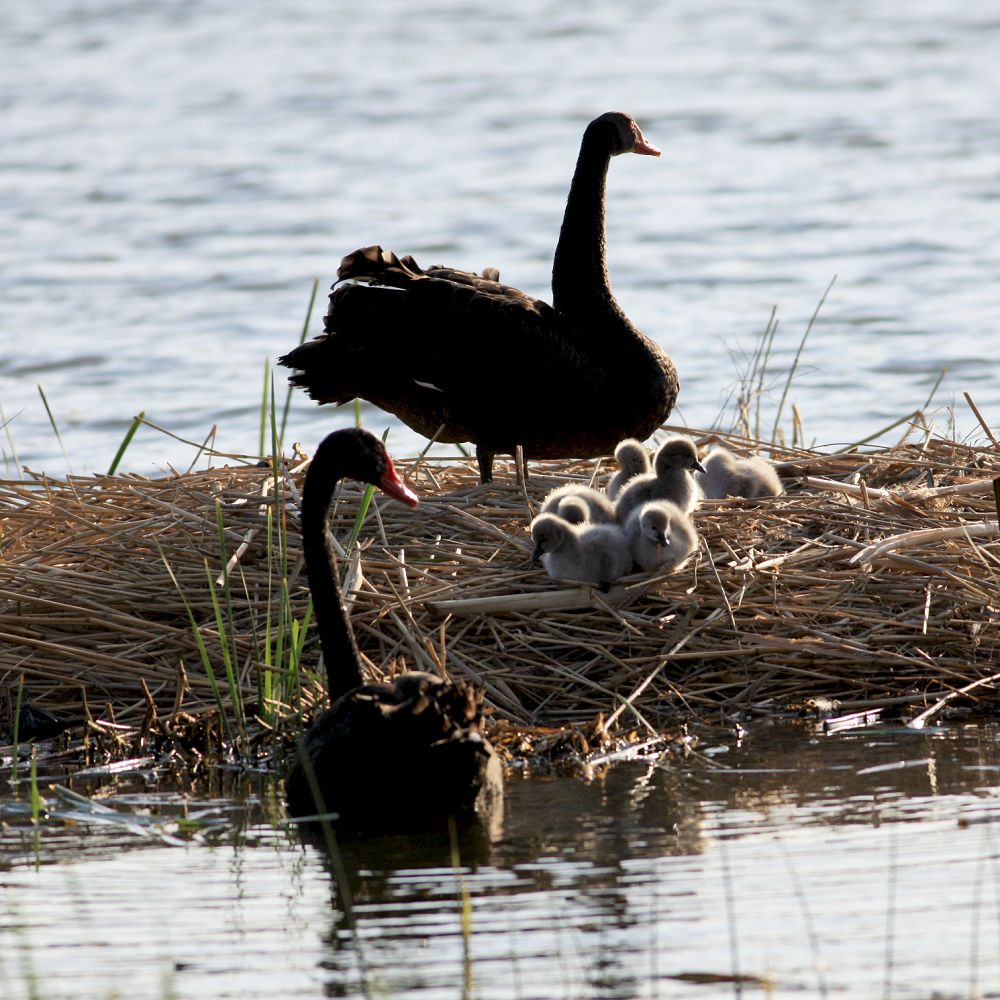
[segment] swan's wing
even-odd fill
[[[473,273],[440,266],[422,268],[410,257],[401,258],[376,246],[364,248],[344,257],[337,280],[352,282],[334,287],[326,320],[326,335],[286,355],[280,362],[299,371],[291,379],[322,402],[341,402],[359,396],[395,413],[430,437],[442,423],[452,429],[444,440],[482,439],[494,423],[512,440],[524,440],[533,428],[519,426],[518,403],[528,396],[551,395],[555,409],[560,405],[560,381],[553,373],[581,372],[584,378],[594,369],[573,343],[572,335],[552,306],[513,287]],[[595,389],[600,388],[599,373],[594,372]]]
[[[360,249],[344,257],[338,270],[338,281],[351,280],[367,284],[421,292],[436,296],[450,294],[455,296],[449,306],[460,312],[467,308],[473,297],[482,297],[498,306],[512,306],[535,314],[552,313],[545,319],[550,322],[556,315],[548,304],[527,294],[512,286],[500,283],[498,269],[488,267],[480,274],[440,265],[421,268],[410,254],[401,257],[376,245]],[[449,304],[438,297],[437,304],[445,309]],[[421,282],[430,282],[430,287],[421,287]],[[513,322],[509,315],[506,322]]]

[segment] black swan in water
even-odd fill
[[[591,122],[585,130],[555,252],[552,275],[552,306],[500,282],[493,268],[479,275],[439,266],[422,268],[409,256],[400,258],[376,245],[358,250],[342,259],[325,323],[325,334],[281,357],[280,364],[295,370],[289,381],[321,403],[344,403],[358,396],[392,413],[417,432],[443,442],[474,441],[482,482],[491,481],[494,455],[522,446],[526,458],[593,457],[609,453],[623,437],[647,438],[670,414],[680,388],[675,367],[665,352],[630,323],[611,292],[605,261],[605,182],[611,156],[629,152],[658,156],[629,115],[610,111]]]
[[[367,431],[347,428],[330,434],[318,447],[305,478],[301,508],[302,545],[332,704],[307,730],[285,784],[290,813],[299,817],[333,811],[346,826],[401,825],[481,807],[493,809],[502,798],[502,771],[497,757],[481,732],[482,693],[460,680],[446,681],[431,673],[409,672],[383,684],[364,682],[358,652],[326,545],[326,519],[337,482],[346,476],[376,485],[389,495],[414,507],[418,498],[400,481],[382,443]]]

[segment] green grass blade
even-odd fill
[[[49,419],[50,424],[54,432],[70,473],[72,473],[72,469],[64,443],[53,414],[43,389],[40,383],[37,387],[47,414]]]
[[[274,534],[274,508],[269,506],[266,512],[265,552],[267,576],[263,644],[263,654],[260,658],[264,667],[258,672],[258,702],[262,716],[267,722],[271,722],[271,708],[274,697],[274,660],[272,656],[274,593],[275,557],[273,540]],[[282,609],[279,605],[278,610],[279,623],[282,615]]]
[[[242,700],[237,682],[236,673],[232,654],[227,637],[232,630],[227,630],[221,603],[216,592],[216,586],[211,569],[206,558],[205,563],[206,575],[223,661],[231,702],[241,737],[245,737],[246,733],[243,712]],[[228,591],[228,584],[224,584],[224,591]]]
[[[307,335],[312,313],[318,292],[319,284],[319,278],[315,278],[313,284],[312,289],[299,341],[299,346],[303,343]],[[279,440],[283,441],[290,409],[293,389],[290,385],[286,392],[286,396],[281,419]]]
[[[369,483],[365,489],[353,527],[345,549],[345,556],[350,555],[356,543],[377,487]],[[382,438],[383,444],[387,439],[389,430],[388,426],[383,433]]]
[[[2,404],[0,404],[0,426],[4,429],[8,442],[12,459],[19,479],[21,475],[21,469],[20,462],[10,427],[10,421],[7,417],[3,409]]]
[[[353,524],[351,534],[345,548],[345,555],[349,557],[357,541],[376,489],[375,485],[367,484],[360,503],[358,513]]]
[[[776,414],[770,442],[776,443],[778,429],[782,413],[790,388],[791,383],[798,367],[803,350],[821,310],[838,276],[834,275],[820,299],[808,323],[793,360],[792,366],[788,373],[783,391]]]
[[[31,813],[33,823],[37,825],[41,817],[43,802],[38,788],[37,765],[37,761],[33,752],[31,760],[30,777],[30,791]]]
[[[114,475],[127,449],[134,437],[137,431],[142,424],[145,415],[145,411],[140,411],[138,415],[133,420],[108,469],[107,475],[110,476]]]
[[[33,747],[31,756],[30,775],[30,797],[32,821],[34,829],[33,842],[35,857],[35,869],[39,869],[41,864],[40,851],[41,827],[41,819],[43,803],[38,787],[37,758]]]
[[[19,752],[20,723],[25,678],[23,672],[19,678],[17,692],[16,703],[13,721],[12,748],[12,768],[11,783],[14,789],[15,797],[18,797],[18,774]]]
[[[267,439],[268,421],[268,416],[273,410],[271,395],[273,391],[273,378],[271,374],[270,361],[265,356],[264,363],[263,383],[260,414],[258,455],[262,457],[265,455],[265,444]]]
[[[218,597],[216,585],[206,559],[206,569],[214,612],[216,620],[231,699],[241,734],[245,740],[246,732],[244,708],[237,676],[238,653],[231,583],[225,537],[225,528],[221,503],[216,500],[216,517],[222,569],[222,587],[225,600],[225,615]],[[231,643],[227,640],[227,636],[231,637]]]
[[[473,936],[471,895],[461,872],[461,862],[456,821],[453,815],[448,815],[448,827],[451,865],[457,882],[461,904],[461,932],[463,949],[463,997],[472,997],[474,983],[472,953],[471,945]]]
[[[220,713],[229,743],[234,746],[234,740],[229,719],[212,663],[199,626],[190,605],[162,547],[154,540],[155,545],[185,609],[200,658],[205,669],[207,679]]]

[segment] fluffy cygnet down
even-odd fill
[[[614,500],[627,482],[635,476],[645,474],[650,471],[650,460],[649,453],[644,445],[639,441],[633,438],[627,438],[620,442],[615,449],[614,456],[619,466],[619,472],[615,473],[608,483],[606,491],[609,499]]]
[[[579,581],[596,585],[606,592],[614,581],[632,571],[633,558],[620,526],[613,524],[593,524],[573,525],[555,514],[545,513],[536,517],[531,524],[531,535],[535,545],[533,559],[540,559],[548,575],[553,578]]]
[[[590,507],[584,498],[576,495],[567,495],[561,498],[554,513],[574,526],[590,522]]]
[[[585,520],[596,523],[616,523],[615,507],[603,492],[583,484],[569,483],[555,488],[548,493],[543,501],[540,512],[558,514],[562,517],[561,505],[568,497],[577,498],[583,501],[589,510]],[[571,505],[566,509],[575,515],[578,509]]]
[[[625,537],[637,569],[647,572],[674,572],[682,567],[695,551],[698,544],[698,536],[690,518],[672,501],[650,500],[631,512],[625,525]]]
[[[723,499],[727,497],[741,497],[753,499],[783,495],[784,488],[772,464],[761,456],[741,458],[724,448],[718,447],[707,456],[704,462],[705,473],[697,480],[704,496],[709,499]]]
[[[700,499],[700,491],[693,477],[695,471],[704,472],[704,468],[699,460],[696,446],[690,438],[676,437],[664,441],[654,456],[652,472],[634,477],[622,489],[614,503],[618,522],[624,524],[633,510],[649,500],[668,500],[674,503],[685,513],[692,511]]]

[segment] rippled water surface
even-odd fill
[[[702,3],[511,1],[501,5],[379,0],[363,6],[314,0],[150,4],[52,1],[8,6],[0,48],[0,397],[10,436],[0,435],[7,475],[20,464],[55,472],[105,470],[135,412],[199,442],[217,424],[219,448],[256,452],[264,362],[297,343],[314,277],[324,293],[344,252],[372,242],[466,268],[498,265],[505,280],[546,296],[551,257],[582,127],[611,107],[631,111],[665,156],[618,158],[609,175],[609,265],[618,297],[634,320],[672,353],[683,376],[679,421],[711,426],[775,305],[780,319],[768,423],[809,316],[836,275],[792,390],[809,438],[820,444],[856,440],[924,404],[942,370],[948,371],[931,404],[952,404],[959,434],[978,428],[961,394],[969,391],[988,420],[1000,420],[1000,384],[992,362],[1000,342],[1000,122],[1000,14],[991,2]],[[141,430],[124,465],[138,471],[186,465],[195,451],[153,430]],[[288,435],[310,446],[328,428],[347,421],[295,399]],[[421,440],[389,418],[369,412],[371,426],[391,425],[394,451],[415,454]],[[66,459],[38,391],[40,384],[64,441]],[[950,431],[947,409],[934,415]]]
[[[682,762],[675,755],[620,765],[589,780],[532,776],[511,779],[506,827],[491,841],[471,830],[459,837],[456,864],[446,835],[382,837],[341,843],[337,861],[284,825],[277,790],[263,781],[257,787],[168,794],[144,783],[142,772],[99,787],[75,781],[105,813],[93,815],[50,788],[44,794],[53,812],[38,834],[0,798],[6,824],[0,832],[0,974],[5,998],[322,997],[518,998],[735,997],[979,997],[1000,995],[1000,846],[998,842],[1000,751],[996,729],[972,727],[920,732],[876,728],[824,737],[807,729],[760,726]]]

